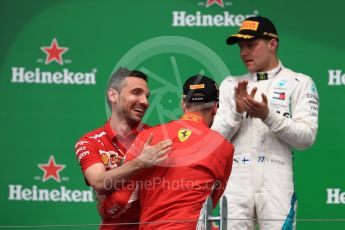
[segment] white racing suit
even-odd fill
[[[249,73],[240,77],[228,77],[220,84],[220,105],[212,128],[220,133],[233,143],[235,147],[235,152],[232,172],[226,189],[224,193],[227,197],[228,203],[228,219],[228,229],[254,230],[256,222],[252,219],[259,219],[258,223],[261,230],[295,229],[294,221],[297,204],[297,200],[294,192],[293,169],[293,148],[301,150],[309,147],[314,143],[318,127],[318,117],[319,103],[318,94],[314,83],[310,77],[284,68],[280,62],[278,67],[262,75],[265,80],[257,80],[257,73]],[[248,94],[254,86],[258,88],[254,100],[262,101],[261,93],[265,93],[268,99],[269,109],[269,116],[263,121],[257,118],[252,118],[245,113],[241,114],[237,113],[234,97],[235,88],[240,80],[248,80]]]

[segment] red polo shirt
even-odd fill
[[[206,125],[201,116],[196,113],[186,113],[180,120],[174,121],[164,125],[160,125],[140,133],[132,146],[128,151],[127,157],[126,161],[133,159],[140,154],[142,148],[151,132],[154,136],[152,145],[169,138],[173,141],[172,149],[167,160],[156,166],[142,170],[135,178],[137,184],[139,188],[140,210],[140,229],[195,229],[198,218],[203,204],[208,196],[212,196],[214,208],[225,189],[231,171],[234,149],[233,145],[216,132],[212,130]],[[112,194],[112,197],[116,196],[118,204],[126,204],[127,201],[121,202],[118,200],[125,198],[129,199],[133,187],[131,183],[127,190],[122,190]],[[188,222],[182,222],[178,220],[192,220]]]
[[[117,137],[115,131],[110,127],[110,119],[104,126],[88,133],[81,137],[75,146],[76,156],[84,173],[87,168],[96,163],[102,163],[107,170],[115,169],[123,164],[126,154],[127,149],[133,142],[135,138],[141,130],[149,128],[147,125],[140,125],[135,129],[124,139],[126,141],[120,141]],[[138,222],[139,218],[139,212],[135,205],[124,214],[119,218],[102,219],[102,224],[126,223],[133,222]],[[138,229],[138,225],[126,225],[114,226],[108,225],[110,226],[102,226],[99,228],[103,230],[118,229]]]

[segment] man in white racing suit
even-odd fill
[[[234,144],[235,152],[232,173],[227,187],[224,193],[228,200],[228,229],[253,230],[259,225],[260,230],[294,229],[297,201],[294,191],[293,170],[293,147],[299,150],[308,148],[315,142],[318,126],[318,117],[319,103],[318,94],[313,80],[309,77],[286,68],[278,61],[277,50],[279,41],[278,34],[272,22],[266,18],[258,16],[245,19],[238,33],[230,36],[227,40],[227,45],[238,43],[240,50],[240,56],[249,73],[239,77],[227,77],[220,85],[220,105],[212,128],[222,134]]]

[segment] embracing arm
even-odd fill
[[[166,154],[170,151],[170,147],[172,144],[171,140],[167,139],[152,146],[150,145],[153,137],[151,133],[150,135],[144,144],[139,156],[132,160],[127,162],[118,168],[106,171],[102,163],[97,163],[90,166],[85,171],[84,175],[89,184],[93,187],[97,194],[102,195],[108,194],[117,189],[122,187],[124,183],[140,169],[152,166],[166,159],[167,155]]]

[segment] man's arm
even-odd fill
[[[220,92],[219,99],[219,108],[215,117],[214,122],[211,128],[219,133],[226,138],[230,140],[234,135],[237,131],[239,127],[241,122],[242,114],[241,108],[237,109],[236,102],[235,98],[237,97],[237,92],[239,91],[235,87],[235,80],[232,78],[227,78],[220,84],[219,94]]]
[[[140,183],[138,184],[142,175],[146,174],[146,170],[141,170],[124,183],[121,188],[117,189],[103,199],[98,203],[98,211],[100,215],[103,219],[111,218],[115,218],[120,216],[124,213],[131,207],[133,202],[134,202],[138,199],[140,190]],[[143,156],[143,154],[139,155],[143,146],[143,141],[141,141],[146,139],[145,132],[141,132],[135,140],[131,148],[127,151],[126,156],[125,165],[130,164],[134,161]],[[146,158],[140,160],[144,161],[151,161],[150,157]],[[158,158],[162,161],[166,159],[167,155],[162,156],[164,157]],[[151,133],[149,137],[149,142],[151,142],[153,136]]]
[[[244,97],[245,110],[253,117],[259,118],[268,126],[270,131],[274,133],[283,141],[287,143],[291,146],[297,149],[304,149],[309,147],[315,142],[318,126],[318,121],[319,101],[318,96],[314,82],[308,77],[304,79],[299,79],[295,89],[292,93],[291,102],[291,113],[290,117],[286,117],[271,110],[269,110],[267,96],[262,93],[262,102],[255,101],[251,96]]]
[[[170,146],[172,145],[172,141],[168,139],[151,146],[152,135],[151,133],[146,141],[143,145],[142,150],[139,156],[133,160],[115,169],[106,171],[102,163],[96,163],[90,166],[85,170],[84,175],[88,183],[91,185],[98,195],[105,195],[110,193],[116,189],[121,187],[124,183],[124,181],[128,180],[131,176],[140,169],[152,166],[166,159],[166,155],[170,150]]]
[[[314,82],[309,77],[299,82],[292,95],[291,100],[291,117],[285,117],[277,113],[270,111],[269,115],[263,122],[269,127],[270,131],[274,132],[279,138],[287,143],[291,146],[297,149],[305,149],[311,146],[315,142],[318,126],[318,121],[319,101],[318,94],[316,90]]]
[[[228,183],[228,182],[232,168],[234,149],[233,145],[229,143],[225,140],[221,146],[220,144],[219,151],[222,151],[222,155],[223,157],[219,159],[221,161],[218,167],[217,167],[219,171],[218,174],[219,174],[218,185],[212,193],[213,207],[214,209],[225,190]],[[224,167],[220,167],[223,166],[224,164]]]

